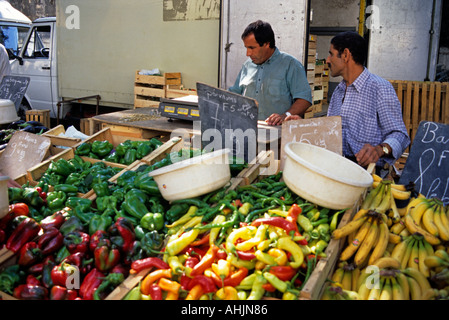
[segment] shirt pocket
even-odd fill
[[[270,78],[267,82],[268,90],[268,94],[271,96],[276,97],[288,95],[288,91],[287,86],[283,80]]]

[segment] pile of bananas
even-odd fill
[[[391,181],[383,180],[373,173],[373,186],[367,194],[358,211],[349,223],[333,231],[332,239],[345,239],[336,269],[326,284],[322,300],[433,300],[449,298],[449,213],[443,202],[435,198],[427,199],[422,195],[414,196],[407,186],[396,184]],[[398,199],[402,202],[408,201],[407,206],[400,208],[396,207]]]

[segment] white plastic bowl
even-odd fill
[[[287,143],[285,147],[286,158],[283,173],[283,179],[288,187],[295,193],[307,200],[320,206],[332,209],[339,210],[353,207],[362,194],[368,187],[372,185],[373,179],[371,175],[365,169],[353,162],[335,153],[324,148],[308,144],[295,142]]]
[[[223,149],[184,160],[175,163],[150,172],[149,175],[153,177],[164,199],[171,201],[196,197],[200,196],[219,189],[227,184],[231,178],[229,163],[229,149]]]
[[[12,100],[6,99],[0,99],[0,124],[5,124],[10,123],[16,121],[20,119],[20,117],[18,117],[15,105]]]

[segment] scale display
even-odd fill
[[[159,106],[159,111],[161,115],[168,118],[186,120],[194,121],[196,120],[200,120],[200,115],[199,111],[198,102],[196,101],[177,99],[167,99],[161,98]]]

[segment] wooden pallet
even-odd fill
[[[392,80],[389,82],[392,83],[402,107],[403,119],[412,142],[417,132],[420,121],[431,121],[445,124],[449,124],[449,83],[432,82],[400,81]],[[407,148],[406,152],[410,151]]]
[[[166,73],[163,75],[143,75],[139,74],[139,71],[136,71],[134,87],[134,108],[147,107],[159,108],[160,98],[167,98],[167,86],[182,86],[181,77],[181,73]]]

